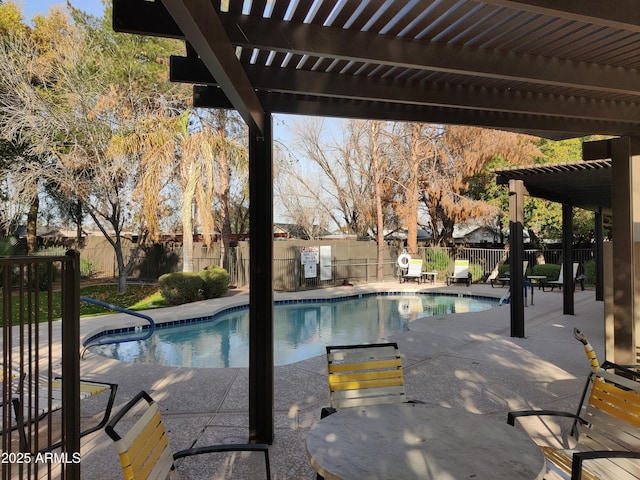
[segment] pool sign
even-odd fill
[[[320,280],[332,280],[331,255],[331,246],[320,246]]]
[[[303,267],[304,271],[304,278],[313,278],[317,277],[317,265],[319,262],[319,247],[305,246],[300,247],[301,251],[301,263]]]

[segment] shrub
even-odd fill
[[[536,275],[545,276],[547,281],[553,281],[557,280],[560,272],[560,265],[554,264],[537,264],[532,267],[532,275]]]
[[[504,263],[506,264],[501,264],[498,268],[498,277],[505,277],[510,276],[510,264],[508,263]],[[530,262],[527,266],[526,271],[523,272],[523,275],[534,275]]]
[[[7,238],[0,238],[0,256],[8,256],[16,254],[16,248],[15,248],[17,241],[14,237],[9,237]]]
[[[426,250],[424,269],[426,271],[430,271],[447,272],[449,268],[450,261],[449,257],[445,251],[441,249],[435,248],[430,248]]]
[[[204,298],[207,299],[220,297],[227,292],[230,278],[228,272],[222,268],[217,266],[208,267],[198,273],[204,283],[202,289]]]
[[[83,259],[81,257],[80,264],[80,274],[81,278],[88,278],[92,275],[93,271],[94,264],[91,260]]]
[[[204,283],[201,277],[196,272],[175,272],[162,275],[159,279],[159,285],[163,298],[171,305],[178,305],[195,301],[200,299],[202,289]]]
[[[508,264],[503,264],[498,267],[498,277],[503,277],[507,276],[510,272],[510,265]]]
[[[471,273],[472,277],[472,283],[476,283],[482,279],[484,275],[484,269],[481,264],[471,263],[469,266],[469,272]]]
[[[584,262],[583,266],[584,270],[585,282],[590,285],[594,285],[596,282],[596,264],[595,260],[591,260]]]

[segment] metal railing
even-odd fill
[[[2,299],[2,456],[2,479],[47,478],[80,479],[80,409],[79,374],[80,370],[79,345],[79,252],[70,250],[66,255],[53,257],[0,257],[0,276]],[[61,415],[48,415],[54,409],[52,383],[61,374],[62,379],[62,402]],[[50,455],[43,454],[60,441],[62,446]]]
[[[80,297],[80,300],[91,304],[101,306],[101,307],[143,319],[148,322],[148,326],[139,326],[141,335],[124,338],[116,337],[103,336],[98,340],[91,341],[83,346],[82,357],[87,349],[94,346],[119,343],[131,341],[144,340],[148,339],[155,332],[155,323],[152,317],[144,314],[110,304],[99,300],[86,297]]]

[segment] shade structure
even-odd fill
[[[640,134],[640,47],[640,11],[635,0],[575,0],[560,2],[553,0],[408,0],[404,1],[296,0],[113,0],[113,29],[131,33],[185,39],[186,55],[171,59],[171,79],[194,84],[195,106],[237,109],[249,127],[250,142],[270,141],[270,113],[279,113],[469,125],[527,133],[552,139],[562,139],[594,134],[634,137]],[[262,322],[272,322],[270,295],[251,295],[250,308],[265,312]],[[250,203],[255,219],[272,218],[272,208],[261,193],[259,202]],[[251,224],[251,242],[271,242],[271,233],[264,223]],[[264,280],[261,289],[270,289],[268,258],[264,257],[252,265]],[[272,401],[251,400],[256,419],[271,416]],[[270,442],[274,429],[253,424],[249,427],[259,441]],[[251,382],[262,382],[257,391],[272,392],[271,375],[264,380],[251,368]],[[261,148],[256,149],[260,154],[250,158],[250,163],[263,161],[270,156]],[[266,349],[260,361],[270,362]]]

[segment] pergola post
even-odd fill
[[[604,283],[603,279],[604,265],[604,251],[603,244],[604,240],[603,225],[603,217],[602,208],[601,206],[594,216],[595,228],[595,252],[596,274],[596,301],[604,301]]]
[[[635,364],[635,327],[640,316],[640,295],[637,291],[640,259],[640,252],[636,252],[636,246],[640,240],[640,232],[635,225],[640,225],[640,142],[640,137],[622,137],[611,140],[612,178],[612,211],[613,215],[612,234],[614,244],[613,253],[613,325],[608,325],[607,330],[613,338],[606,342],[608,346],[613,345],[613,351],[606,351],[606,358],[619,364]]]
[[[524,198],[525,190],[523,180],[509,180],[509,201],[510,229],[509,239],[510,247],[510,282],[511,294],[510,301],[511,337],[525,337],[524,326],[523,267],[523,234],[524,212]]]
[[[574,285],[575,279],[573,278],[573,209],[571,204],[562,204],[562,240],[563,262],[563,313],[567,315],[574,315]]]
[[[272,119],[270,113],[265,113],[264,118],[263,134],[255,128],[249,127],[249,178],[250,200],[249,214],[250,220],[250,253],[249,348],[249,441],[272,444],[274,428],[273,357],[273,289],[272,285],[273,269],[273,184],[272,161]]]

